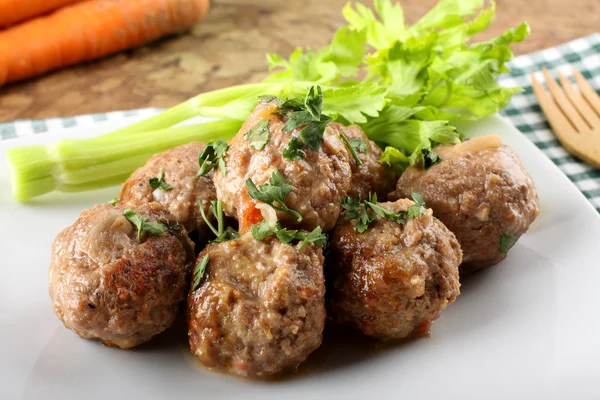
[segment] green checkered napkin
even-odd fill
[[[534,94],[533,93],[529,73],[533,72],[540,83],[545,81],[540,71],[544,66],[556,76],[557,69],[572,80],[571,66],[576,67],[584,76],[593,88],[598,92],[600,88],[600,34],[593,35],[575,40],[559,46],[538,52],[517,57],[510,62],[511,73],[501,76],[500,83],[505,86],[519,86],[525,88],[524,92],[514,96],[509,106],[502,112],[520,131],[540,148],[570,179],[600,213],[600,170],[590,166],[570,155],[555,138]]]
[[[600,213],[600,171],[580,161],[568,154],[553,135],[533,93],[528,74],[534,72],[540,74],[539,79],[545,81],[539,72],[543,66],[552,71],[559,70],[567,76],[572,76],[571,65],[577,68],[597,91],[600,89],[600,34],[596,34],[575,40],[563,45],[534,53],[517,57],[510,63],[511,72],[502,76],[500,80],[501,85],[523,87],[525,91],[513,97],[512,103],[501,113],[511,120],[514,125],[543,151],[576,185]],[[0,140],[4,140],[42,133],[63,128],[80,128],[103,121],[128,119],[146,117],[159,113],[159,109],[142,109],[138,110],[106,113],[64,118],[53,118],[41,120],[21,120],[0,124]]]

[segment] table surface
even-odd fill
[[[0,88],[0,121],[61,116],[149,107],[168,107],[179,103],[201,92],[237,84],[260,81],[266,73],[265,52],[274,52],[287,56],[296,46],[310,46],[316,49],[327,43],[336,29],[343,25],[341,9],[347,0],[214,0],[208,16],[185,35],[165,39],[146,46],[97,61],[77,66],[24,82]],[[569,40],[596,32],[600,24],[600,0],[497,0],[497,18],[491,28],[479,36],[480,40],[496,35],[524,20],[531,25],[533,33],[525,42],[515,45],[515,54],[522,54],[553,46]],[[416,20],[435,4],[437,0],[402,0],[406,18],[409,23]],[[371,4],[371,0],[360,0],[364,3]]]

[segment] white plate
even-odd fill
[[[541,199],[541,215],[500,265],[477,274],[463,282],[462,293],[433,326],[431,337],[376,349],[370,343],[342,336],[330,341],[315,353],[296,375],[274,382],[249,381],[207,371],[198,365],[188,351],[184,327],[171,330],[147,345],[130,351],[111,349],[94,342],[81,339],[62,325],[53,313],[47,291],[47,271],[51,241],[60,230],[74,221],[83,209],[110,199],[117,193],[117,188],[71,195],[53,194],[28,205],[12,203],[3,152],[7,147],[52,142],[60,138],[82,136],[80,131],[64,131],[0,143],[0,399],[103,399],[245,399],[424,399],[531,399],[600,398],[600,217],[579,191],[541,152],[506,121],[497,116],[465,127],[469,135],[497,133],[518,152],[536,182]],[[86,135],[96,135],[112,128],[112,122],[87,130]]]

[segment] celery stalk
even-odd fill
[[[276,96],[287,96],[305,91],[309,84],[305,82],[284,82],[241,85],[215,91],[203,93],[148,119],[107,134],[88,139],[60,141],[52,146],[31,146],[7,150],[7,158],[11,174],[11,183],[15,200],[23,202],[52,191],[73,192],[97,189],[122,183],[135,169],[142,165],[154,154],[194,140],[207,142],[211,140],[228,139],[236,133],[255,106],[260,95],[269,94]],[[195,116],[221,119],[217,121],[189,126],[175,127],[173,126]]]
[[[74,192],[98,189],[120,184],[137,168],[143,165],[152,155],[176,146],[196,140],[206,142],[212,140],[227,139],[233,136],[243,124],[239,120],[219,120],[215,122],[150,131],[142,134],[104,136],[99,142],[93,139],[63,140],[51,146],[29,146],[7,150],[7,159],[9,164],[14,198],[18,201],[26,201],[54,190],[65,192]]]
[[[299,81],[300,82],[269,83],[245,84],[203,93],[152,117],[105,135],[101,135],[98,139],[110,137],[163,129],[168,128],[193,117],[200,116],[209,118],[230,119],[245,121],[258,101],[258,96],[268,94],[275,96],[299,94],[305,92],[312,83]]]

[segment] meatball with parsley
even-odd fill
[[[194,258],[193,245],[187,236],[185,229],[157,203],[150,203],[131,210],[117,205],[99,205],[83,212],[74,224],[61,232],[53,242],[49,275],[49,291],[55,313],[66,327],[85,339],[99,340],[106,345],[126,349],[142,344],[171,326],[186,295],[188,280]]]
[[[352,197],[361,196],[362,199],[368,199],[371,193],[376,193],[380,199],[385,199],[388,193],[394,189],[397,180],[397,176],[393,169],[379,161],[383,153],[379,146],[374,142],[370,140],[360,127],[356,125],[346,126],[339,123],[330,123],[329,128],[343,134],[343,138],[352,149],[354,157],[350,158],[352,170],[352,184],[348,195]]]
[[[221,159],[223,168],[215,171],[214,180],[218,198],[223,200],[225,213],[229,216],[238,218],[241,233],[263,220],[268,207],[275,211],[282,224],[289,227],[297,227],[311,231],[318,226],[327,232],[333,228],[341,210],[340,203],[351,187],[352,173],[350,162],[350,152],[339,132],[329,126],[331,119],[322,114],[320,108],[322,95],[312,90],[304,100],[296,99],[283,102],[273,97],[263,97],[239,132],[229,143],[229,148]]]
[[[389,195],[390,199],[405,198],[413,190],[422,194],[428,206],[432,208],[434,215],[442,221],[456,236],[461,245],[464,254],[461,275],[498,263],[503,260],[511,247],[528,229],[539,213],[539,199],[533,180],[512,148],[502,144],[501,140],[496,134],[474,138],[453,146],[438,146],[435,151],[439,157],[437,162],[427,170],[417,166],[408,167],[399,180],[395,191]]]
[[[197,142],[192,142],[155,155],[148,160],[146,164],[135,171],[122,186],[119,196],[119,203],[133,208],[151,202],[155,201],[161,204],[189,231],[197,230],[202,234],[208,233],[206,222],[202,216],[202,210],[206,215],[209,211],[210,202],[217,199],[212,178],[212,172],[204,175],[199,174],[199,157],[206,148],[204,144]]]
[[[331,315],[336,322],[351,324],[366,335],[383,340],[409,338],[425,334],[433,321],[437,319],[445,308],[456,299],[460,291],[458,268],[462,258],[462,252],[454,235],[438,220],[433,217],[431,209],[425,208],[419,195],[414,194],[415,202],[404,198],[395,202],[380,203],[374,198],[361,204],[358,200],[346,199],[344,203],[345,212],[332,233],[327,269],[328,303]]]
[[[306,359],[310,353],[320,346],[325,322],[325,287],[323,273],[323,256],[321,248],[326,239],[319,233],[307,233],[277,228],[275,233],[265,223],[236,239],[210,245],[200,253],[193,277],[193,285],[188,297],[187,317],[191,352],[206,366],[246,377],[268,377],[294,368]]]

